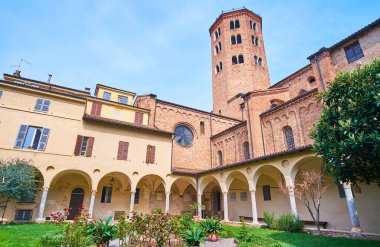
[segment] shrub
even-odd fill
[[[249,241],[249,230],[246,223],[245,222],[243,218],[240,219],[242,220],[240,220],[242,224],[242,225],[239,229],[236,237],[239,242],[242,241],[240,242],[245,242]]]
[[[209,234],[219,234],[223,227],[219,220],[215,218],[208,218],[201,222],[200,223],[201,227],[204,233]]]
[[[276,217],[274,213],[275,212],[270,213],[268,212],[264,212],[263,217],[264,222],[267,224],[269,229],[276,229],[277,227],[276,225],[277,221]]]
[[[186,243],[187,245],[192,246],[199,246],[200,244],[200,243],[204,242],[202,230],[198,228],[193,228],[193,230],[191,231],[187,231],[186,234],[183,234],[182,237]]]
[[[181,235],[182,234],[186,232],[194,227],[194,223],[192,215],[192,213],[185,213],[180,216],[179,215],[178,222],[178,231]]]
[[[301,232],[303,228],[303,222],[298,219],[298,218],[291,214],[281,214],[277,221],[277,229],[279,230],[293,232]]]
[[[61,247],[62,245],[63,239],[63,235],[61,234],[53,234],[49,233],[44,235],[39,239],[39,246],[46,247]]]
[[[154,208],[151,212],[153,214],[163,214],[163,209],[158,207]]]
[[[87,234],[92,235],[94,240],[96,244],[108,244],[110,240],[114,239],[116,235],[116,227],[110,223],[112,219],[111,215],[104,223],[102,220],[98,220],[94,222],[91,222],[88,228],[87,233]]]

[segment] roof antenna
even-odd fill
[[[50,83],[52,76],[50,73],[48,76],[48,77],[47,83],[51,84]]]
[[[20,69],[23,62],[28,64],[31,65],[32,65],[31,63],[27,61],[22,58],[21,58],[19,63],[18,65],[10,66],[13,67],[17,68],[15,72],[14,73],[15,76],[19,76],[19,78],[21,73]]]

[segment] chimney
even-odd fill
[[[50,83],[52,76],[53,75],[49,74],[48,77],[47,83]]]
[[[84,92],[85,90],[85,92],[90,94],[91,90],[91,88],[87,87],[86,86]]]
[[[21,77],[21,74],[20,76],[21,72],[20,70],[15,70],[15,72],[13,74],[14,76]]]

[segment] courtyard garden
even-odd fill
[[[111,217],[105,221],[97,220],[89,221],[86,210],[72,222],[65,222],[65,213],[56,215],[53,222],[38,224],[16,224],[0,225],[0,246],[81,246],[107,246],[113,239],[112,246],[198,246],[206,241],[220,241],[220,239],[234,239],[238,246],[269,246],[273,247],[300,246],[379,246],[380,242],[372,240],[310,235],[302,231],[302,224],[298,223],[288,216],[280,216],[272,228],[279,229],[281,224],[284,231],[259,228],[252,228],[243,222],[238,226],[226,225],[214,218],[208,218],[199,222],[194,221],[192,214],[184,214],[180,216],[174,216],[164,213],[158,209],[149,214],[134,214],[131,220],[127,220],[126,215],[120,215],[116,221],[111,222]]]

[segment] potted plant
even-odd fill
[[[198,208],[201,208],[201,204],[199,203],[193,203],[195,204],[190,204],[190,206],[189,207],[194,211],[193,216],[193,220],[197,222],[200,220],[200,216],[198,214]]]
[[[98,247],[107,247],[109,246],[109,242],[115,238],[116,234],[116,227],[110,223],[112,219],[111,215],[104,223],[102,220],[98,220],[90,223],[87,233],[93,236],[93,238]]]
[[[200,244],[200,243],[204,242],[204,240],[202,236],[202,230],[198,228],[193,228],[193,230],[185,232],[187,233],[182,235],[181,235],[184,240],[188,246],[199,246]]]
[[[216,242],[219,238],[219,234],[223,227],[219,220],[215,218],[207,218],[207,219],[201,222],[200,223],[202,230],[208,235],[208,239],[212,242]]]

